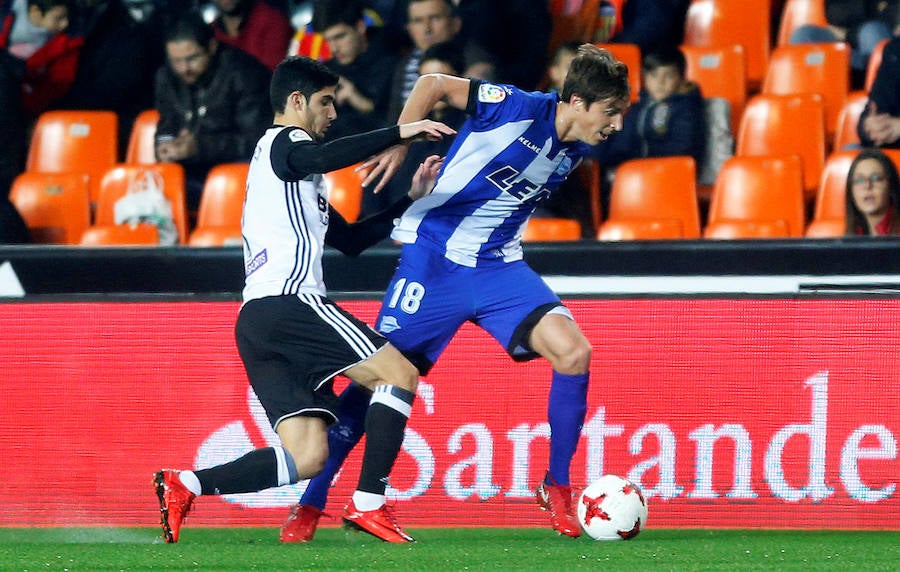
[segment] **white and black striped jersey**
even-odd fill
[[[400,141],[399,128],[395,126],[319,144],[304,130],[298,127],[277,125],[269,128],[257,144],[248,172],[247,190],[242,219],[243,248],[245,271],[244,301],[269,296],[307,294],[326,295],[322,266],[322,255],[326,243],[348,254],[356,254],[389,235],[393,220],[409,205],[409,199],[402,200],[387,210],[361,222],[350,225],[327,203],[327,192],[322,173],[352,165]]]

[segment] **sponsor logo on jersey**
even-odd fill
[[[311,136],[301,129],[293,129],[289,134],[289,139],[295,143],[305,141],[311,141]]]
[[[267,261],[267,251],[268,250],[264,249],[256,255],[250,261],[246,263],[245,272],[245,276],[250,276],[254,272],[264,265]]]
[[[478,101],[485,103],[498,103],[504,100],[506,96],[506,92],[502,87],[490,84],[480,84],[478,91]]]

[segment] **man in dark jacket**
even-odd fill
[[[207,172],[215,165],[230,162],[246,162],[250,160],[254,147],[272,113],[268,100],[269,70],[250,55],[226,45],[221,45],[214,39],[212,30],[198,14],[190,14],[176,21],[166,34],[165,49],[168,63],[158,71],[156,79],[156,109],[161,113],[157,129],[156,155],[159,161],[181,163],[185,169],[189,210],[196,210]]]

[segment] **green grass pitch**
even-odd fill
[[[405,545],[384,544],[365,534],[337,528],[322,528],[310,544],[279,544],[277,528],[210,528],[185,526],[178,545],[163,544],[156,528],[0,528],[0,570],[39,571],[159,570],[272,570],[363,570],[442,571],[459,570],[552,571],[593,570],[615,571],[660,570],[684,571],[693,570],[835,570],[900,571],[900,532],[876,531],[833,531],[646,529],[637,539],[626,542],[600,542],[560,537],[547,529],[439,528],[409,529],[419,542]]]

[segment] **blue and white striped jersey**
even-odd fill
[[[399,242],[419,245],[443,252],[446,258],[465,266],[476,267],[479,260],[515,261],[522,258],[521,237],[525,223],[539,202],[556,189],[590,151],[591,147],[583,142],[560,142],[555,125],[558,95],[522,91],[512,86],[482,83],[472,89],[468,108],[471,115],[461,128],[447,156],[433,193],[409,206],[391,236]]]

